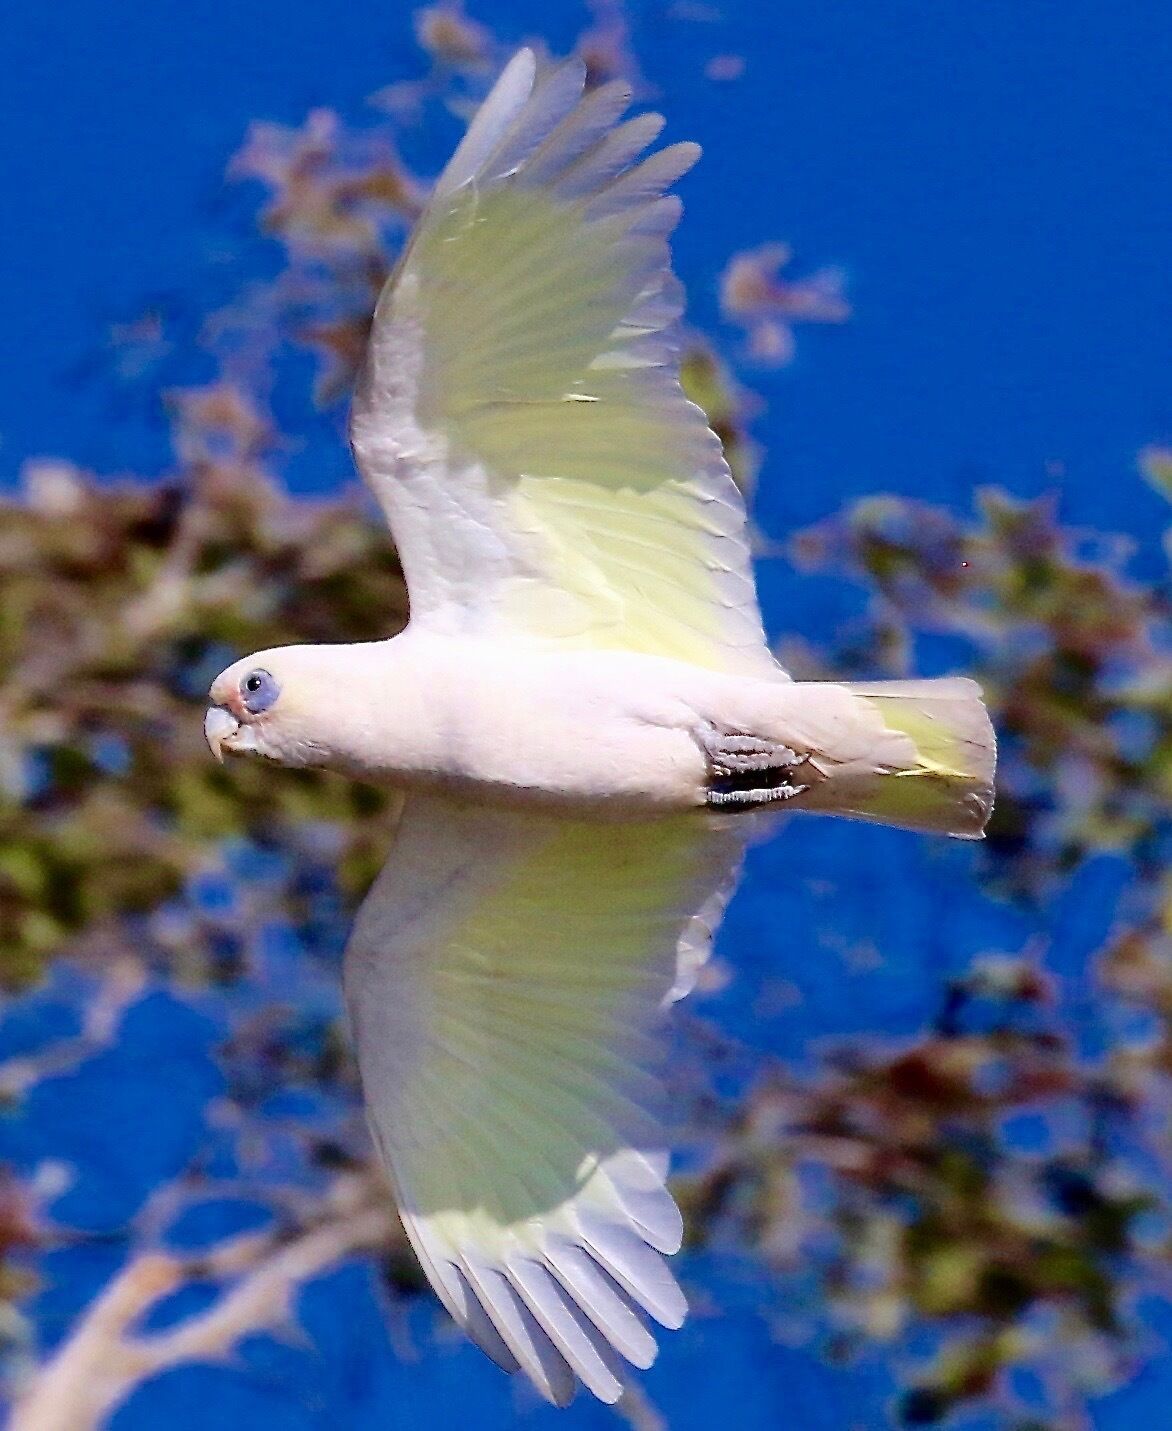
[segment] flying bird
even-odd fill
[[[326,767],[398,788],[405,797],[391,854],[360,910],[345,956],[344,987],[372,1134],[421,1267],[450,1314],[502,1368],[522,1371],[549,1401],[565,1405],[579,1380],[605,1402],[621,1396],[629,1364],[647,1368],[658,1350],[650,1326],[679,1327],[687,1306],[664,1258],[681,1245],[682,1218],[665,1184],[669,1167],[654,1035],[666,1009],[692,987],[736,880],[747,837],[771,811],[832,813],[965,838],[980,837],[991,808],[995,741],[977,686],[965,678],[862,684],[793,682],[769,653],[758,609],[742,502],[714,433],[679,385],[681,286],[671,271],[668,239],[682,211],[670,188],[699,156],[683,142],[649,153],[664,121],[652,113],[621,121],[632,95],[621,80],[585,92],[580,62],[543,67],[524,49],[511,60],[460,142],[379,301],[350,420],[353,455],[388,519],[409,588],[410,622],[389,641],[267,650],[232,665],[213,682],[204,730],[214,753],[255,754],[282,765]]]

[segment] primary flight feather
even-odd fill
[[[643,156],[663,124],[654,114],[621,122],[631,94],[621,81],[585,94],[578,61],[544,70],[525,49],[509,63],[458,147],[379,302],[350,426],[354,456],[387,516],[410,588],[409,626],[388,642],[270,650],[234,664],[214,682],[204,730],[215,753],[255,753],[287,765],[325,766],[397,786],[406,796],[392,853],[360,911],[346,955],[346,994],[372,1132],[420,1263],[448,1311],[501,1367],[522,1370],[548,1399],[564,1405],[579,1380],[606,1402],[622,1394],[625,1363],[645,1368],[657,1353],[651,1325],[679,1326],[686,1303],[664,1259],[681,1245],[682,1220],[665,1185],[668,1158],[658,1105],[656,1028],[666,1008],[690,989],[732,889],[754,811],[824,811],[964,837],[980,836],[992,803],[994,740],[976,685],[963,679],[858,685],[792,682],[768,652],[756,603],[742,502],[708,422],[679,387],[677,322],[683,301],[666,242],[681,210],[669,188],[698,155],[682,143]]]

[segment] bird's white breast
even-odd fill
[[[558,806],[601,815],[690,808],[702,803],[706,763],[694,736],[713,677],[675,662],[617,652],[557,653],[532,644],[485,643],[410,630],[379,648],[386,691],[385,715],[369,723],[368,772],[411,786],[448,789],[481,803]]]

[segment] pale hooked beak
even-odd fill
[[[239,721],[223,706],[211,706],[205,714],[204,729],[205,737],[212,753],[218,761],[222,762],[224,758],[223,744],[241,729]]]

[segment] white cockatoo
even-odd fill
[[[706,417],[680,391],[677,325],[683,301],[667,247],[681,204],[666,192],[699,154],[684,142],[645,156],[663,121],[650,113],[619,123],[631,93],[621,80],[585,93],[578,61],[542,70],[524,49],[507,66],[459,145],[380,300],[350,425],[354,456],[389,520],[410,591],[410,624],[386,642],[273,649],[234,664],[213,683],[205,730],[214,752],[255,753],[282,765],[327,767],[398,787],[405,796],[393,850],[359,914],[345,959],[346,995],[372,1132],[412,1244],[442,1304],[488,1355],[563,1405],[579,1380],[606,1402],[621,1395],[625,1361],[646,1368],[657,1352],[648,1321],[677,1328],[686,1303],[663,1258],[681,1246],[682,1219],[665,1184],[668,1160],[657,1100],[654,1033],[664,1009],[690,989],[732,888],[754,811],[824,811],[964,837],[979,837],[991,808],[994,741],[977,686],[964,678],[875,684],[794,683],[772,658],[763,635],[751,571],[744,506]]]

